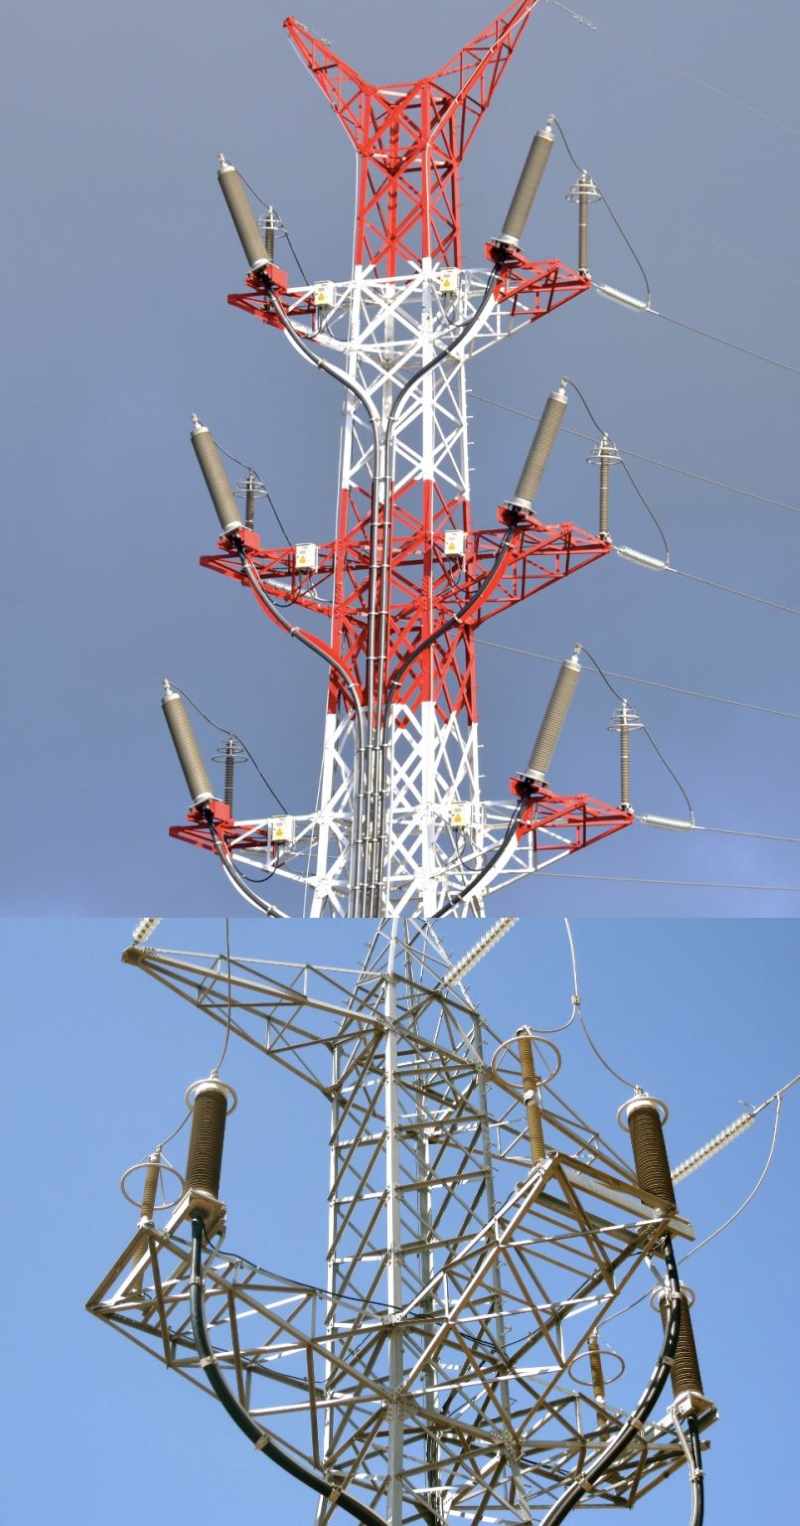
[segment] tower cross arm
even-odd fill
[[[463,113],[454,141],[458,158],[462,157],[503,75],[538,0],[512,0],[486,27],[461,48],[437,71],[416,81],[382,86],[370,84],[335,52],[327,40],[317,37],[295,17],[287,17],[283,24],[299,56],[316,79],[358,152],[368,154],[375,141],[376,108],[385,127],[386,112],[403,114],[412,98],[430,91],[433,98],[428,137],[438,136],[444,129],[449,128],[458,109]]]

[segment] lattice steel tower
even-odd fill
[[[228,803],[216,800],[204,771],[190,777],[193,814],[173,835],[216,850],[238,890],[259,905],[240,872],[244,866],[304,885],[311,915],[482,913],[486,895],[631,823],[632,813],[582,795],[556,794],[546,777],[580,663],[567,662],[535,758],[513,778],[508,801],[483,800],[479,764],[475,632],[483,622],[609,553],[612,542],[603,526],[591,534],[570,522],[544,523],[536,507],[539,483],[567,403],[563,385],[554,388],[517,486],[499,507],[494,528],[472,521],[466,368],[470,358],[591,288],[589,269],[571,270],[556,259],[529,261],[521,253],[520,240],[554,137],[549,125],[536,134],[503,228],[487,242],[488,269],[464,267],[459,179],[465,155],[526,27],[537,0],[516,0],[435,75],[393,87],[370,85],[296,19],[284,23],[292,42],[324,93],[356,150],[359,169],[352,278],[291,288],[274,255],[278,220],[271,210],[259,226],[236,169],[222,160],[220,182],[251,267],[246,291],[228,300],[282,333],[297,354],[338,381],[344,390],[336,534],[329,543],[266,549],[253,526],[253,482],[242,484],[249,512],[238,506],[211,433],[196,420],[192,440],[223,527],[220,550],[203,564],[247,585],[271,621],[317,653],[330,669],[317,808],[303,815],[236,822]],[[578,262],[588,265],[583,201]]]
[[[377,926],[360,970],[188,954],[137,942],[124,957],[224,1027],[247,1056],[259,1051],[330,1114],[327,1275],[312,1270],[307,1283],[263,1268],[223,1247],[220,1180],[225,1114],[236,1096],[216,1072],[189,1088],[192,1128],[185,1173],[160,1216],[154,1206],[166,1160],[158,1150],[124,1175],[125,1189],[143,1208],[136,1232],[88,1302],[91,1311],[197,1386],[209,1383],[234,1421],[261,1452],[319,1495],[319,1522],[341,1509],[368,1525],[559,1522],[576,1503],[630,1507],[688,1460],[699,1477],[703,1433],[716,1415],[702,1388],[686,1289],[680,1288],[671,1238],[693,1238],[691,1226],[678,1212],[662,1135],[663,1105],[638,1090],[618,1113],[631,1138],[633,1164],[580,1116],[553,1084],[562,1060],[553,1042],[527,1027],[502,1035],[471,998],[464,981],[512,925],[502,920],[454,964],[432,929],[396,921]],[[608,1319],[643,1290],[660,1306],[663,1322],[644,1306],[638,1328]],[[658,1407],[670,1371],[674,1402]],[[136,1169],[144,1173],[142,1192],[131,1191]]]

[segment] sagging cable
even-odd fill
[[[193,1337],[200,1356],[202,1369],[213,1391],[234,1423],[263,1455],[297,1480],[328,1500],[335,1496],[336,1505],[366,1526],[386,1526],[385,1520],[368,1506],[297,1460],[255,1422],[229,1389],[209,1341],[205,1318],[202,1248],[204,1233],[203,1218],[195,1213],[191,1221],[192,1244],[190,1294],[190,1308]]]
[[[659,1399],[668,1380],[678,1343],[682,1311],[679,1277],[671,1240],[667,1235],[664,1244],[666,1271],[665,1295],[669,1311],[666,1321],[661,1351],[647,1384],[636,1406],[609,1444],[581,1472],[543,1519],[541,1526],[558,1526],[576,1508],[641,1431]]]

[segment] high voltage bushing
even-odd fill
[[[576,183],[568,193],[568,198],[578,204],[578,270],[581,275],[589,276],[589,208],[592,201],[598,199],[599,193],[588,171],[582,170]]]
[[[252,208],[246,189],[236,168],[225,160],[224,155],[220,154],[219,159],[218,181],[244,252],[251,269],[257,271],[269,264],[270,260],[263,236]]]
[[[597,1335],[594,1333],[589,1336],[588,1343],[588,1350],[590,1370],[594,1397],[598,1404],[605,1404],[605,1386],[601,1355]]]
[[[231,1087],[213,1076],[195,1083],[187,1090],[186,1101],[192,1112],[192,1122],[185,1177],[187,1191],[207,1196],[217,1203],[219,1198],[226,1118],[228,1111],[232,1111],[236,1104],[236,1095]]]
[[[563,380],[560,385],[548,398],[540,419],[517,485],[511,504],[527,509],[531,508],[537,496],[542,476],[562,423],[568,402],[568,397]]]
[[[641,1189],[662,1199],[673,1213],[676,1209],[676,1202],[664,1136],[663,1125],[669,1114],[664,1103],[645,1094],[637,1094],[619,1110],[630,1136],[637,1180]]]
[[[532,1037],[525,1028],[519,1028],[516,1032],[523,1086],[523,1095],[526,1108],[529,1140],[532,1160],[536,1162],[543,1160],[546,1154],[541,1111],[539,1100],[539,1079],[536,1072]]]
[[[200,806],[214,798],[207,772],[180,693],[171,687],[169,680],[165,678],[162,708],[182,770],[184,774],[193,805]]]
[[[623,698],[619,707],[616,711],[608,729],[619,733],[620,785],[620,807],[625,810],[632,811],[631,798],[630,755],[630,735],[632,731],[642,729],[642,723],[637,714],[630,705],[627,699]]]
[[[243,528],[240,512],[218,447],[209,429],[199,421],[197,415],[193,415],[190,439],[224,535]]]
[[[677,1346],[671,1371],[671,1379],[674,1398],[678,1400],[688,1395],[703,1396],[702,1379],[690,1311],[694,1303],[694,1293],[688,1287],[681,1287],[680,1294],[682,1305]],[[664,1289],[656,1289],[653,1300],[658,1308],[662,1323],[666,1327],[667,1311]]]
[[[560,738],[574,695],[581,669],[579,659],[580,647],[576,647],[574,654],[562,664],[530,755],[528,765],[522,777],[535,784],[545,783],[557,744]]]
[[[600,537],[606,541],[610,541],[609,507],[610,473],[611,467],[620,460],[620,452],[605,432],[587,460],[589,463],[599,465],[599,500],[598,529]]]
[[[554,135],[552,127],[549,123],[535,134],[504,221],[503,230],[496,243],[513,248],[518,248],[553,147]]]

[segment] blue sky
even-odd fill
[[[238,589],[196,567],[216,528],[187,441],[191,411],[201,412],[228,450],[258,465],[293,536],[325,539],[332,527],[339,401],[258,325],[225,307],[225,294],[242,286],[242,263],[214,179],[220,148],[280,210],[313,277],[349,270],[353,179],[350,148],[279,30],[283,9],[273,3],[143,0],[133,11],[82,0],[67,8],[8,1],[5,26],[5,97],[15,125],[6,165],[10,298],[5,317],[4,418],[7,552],[3,576],[8,738],[3,751],[7,908],[26,912],[117,913],[152,901],[185,914],[236,908],[213,862],[166,839],[186,801],[158,708],[164,671],[222,724],[241,731],[293,811],[313,801],[322,721],[322,675],[309,655],[285,650]],[[765,9],[729,0],[585,3],[596,32],[542,0],[464,169],[465,248],[474,264],[503,211],[532,130],[557,111],[578,155],[605,190],[649,270],[657,308],[792,364],[797,356],[796,197],[796,7],[782,0]],[[563,372],[575,377],[610,433],[631,449],[795,504],[797,378],[588,295],[475,365],[474,390],[534,414]],[[561,657],[581,639],[608,668],[796,712],[796,619],[610,559],[491,624],[487,638]],[[795,816],[797,723],[630,686],[630,694],[687,787],[703,824],[792,834]],[[633,463],[671,538],[675,565],[796,606],[797,516]],[[303,17],[369,77],[410,76],[438,66],[494,13],[490,0],[304,1]],[[575,873],[800,887],[798,848],[784,844],[649,832],[640,826],[574,861]],[[797,914],[799,895],[543,879],[516,892],[510,909],[542,914]],[[524,759],[553,678],[551,666],[484,647],[481,654],[484,790],[498,796]],[[552,777],[556,787],[617,797],[609,694],[587,675]],[[487,524],[515,481],[532,426],[474,401],[475,520]],[[546,482],[546,517],[594,524],[596,483],[583,441],[563,434]],[[527,244],[530,255],[574,258],[574,209],[564,201],[572,166],[554,153]],[[674,786],[641,744],[634,752],[634,803],[642,812],[681,813]],[[636,291],[636,269],[607,219],[594,218],[592,267],[597,278]],[[612,526],[618,540],[656,550],[647,519],[617,477]],[[242,771],[242,810],[265,808],[253,770]],[[568,423],[585,427],[576,401]]]
[[[7,1189],[2,1344],[6,1380],[3,1425],[7,1460],[0,1483],[3,1518],[98,1526],[112,1515],[119,1526],[140,1526],[143,1514],[178,1520],[195,1507],[227,1517],[311,1520],[311,1502],[254,1454],[216,1407],[83,1312],[83,1302],[128,1239],[135,1215],[117,1191],[118,1176],[180,1120],[185,1085],[206,1072],[219,1054],[219,1036],[189,1007],[118,960],[132,924],[114,919],[0,922],[9,1046],[3,1145]],[[797,1071],[796,932],[791,921],[588,921],[574,924],[585,1017],[613,1065],[670,1102],[669,1146],[674,1164]],[[696,1327],[705,1382],[721,1412],[709,1459],[709,1522],[784,1519],[794,1491],[797,1224],[792,1210],[800,1133],[800,1093],[787,1096],[774,1167],[747,1215],[694,1259],[687,1277],[697,1292]],[[223,1073],[239,1090],[240,1104],[228,1130],[223,1188],[229,1211],[229,1245],[279,1271],[316,1281],[323,1265],[327,1171],[326,1118],[282,1073],[233,1044]],[[508,1034],[521,1020],[550,1026],[568,1014],[570,985],[564,929],[555,919],[541,919],[534,928],[520,923],[474,973],[469,986],[495,1027]],[[732,1211],[758,1176],[767,1151],[771,1126],[766,1118],[684,1184],[679,1201],[702,1237]],[[231,928],[233,953],[355,965],[364,946],[364,930],[354,924],[238,924]],[[603,1072],[574,1030],[562,1036],[562,1094],[611,1140],[618,1141],[614,1112],[627,1093]],[[224,925],[220,920],[162,922],[154,942],[163,947],[216,950],[223,946]],[[640,1526],[670,1526],[686,1512],[685,1480],[678,1478],[639,1508]],[[452,924],[444,941],[456,955],[472,944],[474,929]],[[650,1363],[653,1330],[642,1312],[642,1369]]]

